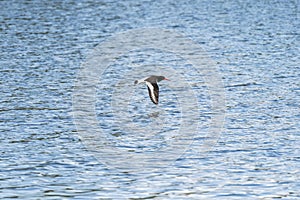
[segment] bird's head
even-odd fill
[[[157,78],[157,82],[164,80],[169,80],[169,79],[163,76],[158,76]]]

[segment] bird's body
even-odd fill
[[[162,76],[158,76],[152,75],[152,76],[144,78],[144,79],[137,80],[134,82],[135,84],[144,83],[142,82],[146,83],[151,101],[155,104],[158,104],[159,94],[159,88],[157,83],[163,80],[170,80]]]

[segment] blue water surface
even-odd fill
[[[299,38],[300,22],[299,18],[300,4],[297,0],[281,1],[277,0],[253,1],[232,0],[164,1],[120,1],[110,0],[104,1],[76,0],[54,1],[34,0],[30,1],[4,0],[0,2],[0,135],[0,199],[202,199],[300,199],[300,193],[300,61]],[[223,130],[211,150],[205,153],[189,151],[174,164],[148,171],[130,172],[130,165],[127,170],[120,170],[107,166],[94,157],[93,152],[86,148],[79,137],[72,115],[72,96],[75,81],[81,65],[94,47],[119,32],[148,27],[156,27],[178,31],[199,44],[216,63],[224,85],[226,100],[226,116]],[[191,73],[185,75],[191,78],[191,87],[197,92],[202,111],[197,117],[205,133],[209,120],[209,98],[203,87],[196,85],[202,81],[201,77],[196,80]],[[97,92],[98,100],[96,106],[99,125],[109,124],[110,114],[110,97],[113,91],[107,86],[105,92]],[[170,123],[167,130],[178,130],[178,123],[174,117],[180,117],[180,112],[175,101],[165,105],[162,97],[162,103],[171,115],[165,114],[170,120],[159,124]],[[159,140],[165,136],[147,136],[147,140],[131,141],[135,147],[140,145],[144,149],[137,153],[151,151],[152,146],[165,146]],[[112,138],[121,138],[118,145],[125,145],[123,141],[129,141],[128,133],[106,126],[107,133]],[[146,89],[141,87],[138,98],[143,102],[142,109],[157,109],[148,98]],[[147,127],[152,118],[145,117],[133,119]],[[122,62],[130,62],[125,58],[115,65],[115,71],[122,70]],[[120,72],[111,77],[111,83],[117,82]],[[207,136],[198,135],[196,140],[202,141]],[[133,58],[143,63],[143,55]],[[105,116],[101,115],[102,110],[108,113]],[[98,85],[100,89],[108,85]],[[103,82],[109,84],[109,78]],[[169,90],[165,87],[165,95]]]

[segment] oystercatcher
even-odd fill
[[[133,83],[136,84],[137,84],[145,82],[148,88],[149,96],[151,100],[154,104],[158,104],[159,94],[159,88],[157,83],[163,80],[170,80],[162,76],[158,76],[152,75],[152,76],[144,78],[145,79],[137,80]]]

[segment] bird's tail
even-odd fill
[[[144,79],[136,80],[134,82],[135,85],[138,84],[145,82],[145,79],[147,78],[142,78]]]

